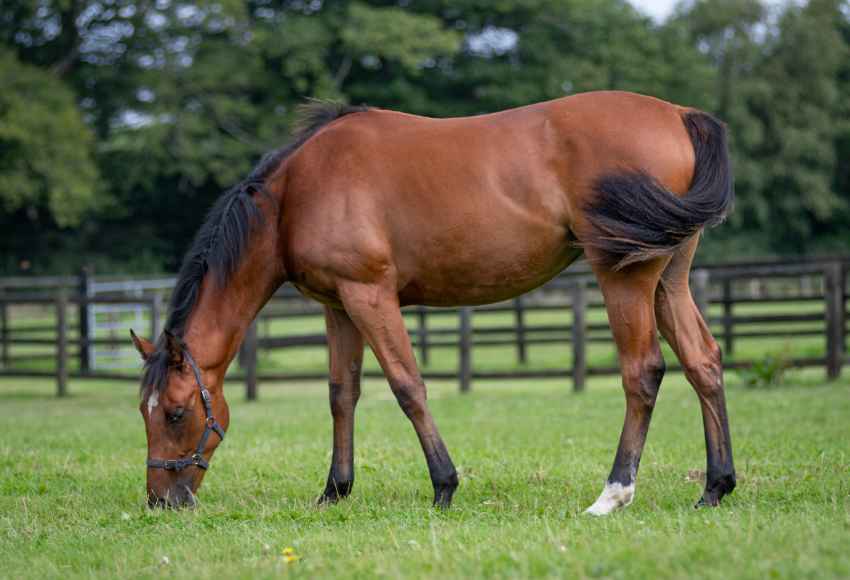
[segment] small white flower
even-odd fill
[[[127,521],[131,519],[131,515],[126,512],[122,512],[121,517],[122,520]]]
[[[164,555],[161,559],[160,562],[161,565],[166,566],[170,564],[170,560],[169,557]]]

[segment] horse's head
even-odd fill
[[[220,384],[204,384],[204,376],[188,349],[180,338],[166,331],[156,345],[131,332],[132,338],[145,363],[140,410],[145,423],[148,446],[147,475],[147,497],[150,506],[169,507],[195,506],[194,495],[200,485],[212,455],[222,439],[229,422],[229,412]]]

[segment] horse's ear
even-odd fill
[[[140,354],[143,360],[147,360],[155,350],[154,344],[148,340],[137,336],[131,328],[130,332],[134,345]]]
[[[182,339],[168,330],[164,330],[164,334],[166,338],[166,347],[169,358],[169,363],[174,366],[180,366],[183,362],[184,344]]]

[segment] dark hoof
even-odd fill
[[[435,483],[434,488],[435,492],[433,506],[439,509],[448,509],[451,505],[453,495],[458,485],[458,479],[456,473],[449,480],[443,483]]]
[[[340,499],[344,499],[350,494],[353,487],[353,480],[342,482],[328,480],[326,487],[324,491],[317,501],[318,505],[328,505],[337,503]]]
[[[710,483],[707,483],[706,488],[700,500],[696,503],[695,508],[710,507],[715,507],[719,506],[723,497],[731,493],[734,489],[736,485],[736,478],[734,473],[712,480]]]

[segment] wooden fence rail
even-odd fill
[[[597,344],[612,344],[600,293],[588,271],[564,274],[535,292],[505,303],[472,308],[433,309],[420,306],[405,310],[412,342],[424,369],[424,378],[457,379],[461,393],[471,390],[474,380],[569,377],[576,392],[584,390],[587,377],[618,373],[617,365],[590,364],[587,347]],[[740,341],[771,337],[824,337],[824,356],[794,356],[786,362],[794,367],[823,367],[829,380],[839,377],[847,361],[847,278],[850,259],[842,258],[794,264],[763,263],[699,268],[692,273],[691,283],[695,301],[705,316],[727,355],[734,354]],[[85,310],[93,304],[133,304],[147,307],[151,336],[158,336],[162,327],[162,296],[157,294],[130,297],[118,294],[92,295],[87,289],[93,281],[87,271],[76,277],[40,279],[15,279],[8,285],[0,278],[0,376],[55,377],[59,397],[67,394],[68,377],[138,380],[138,368],[128,373],[105,372],[88,368],[89,350],[92,346],[124,344],[125,338],[93,336]],[[325,371],[271,372],[262,368],[261,359],[280,349],[326,347],[324,332],[276,335],[277,321],[317,320],[323,315],[321,307],[304,299],[290,288],[285,288],[270,302],[250,328],[240,349],[239,366],[242,370],[231,377],[244,381],[248,400],[257,399],[259,382],[324,379]],[[529,362],[531,349],[556,343],[568,346],[572,362],[569,368],[532,368]],[[517,366],[508,370],[478,368],[473,354],[480,349],[512,346]],[[54,311],[53,322],[15,324],[12,308],[31,307]],[[457,350],[457,367],[454,371],[429,369],[437,349]],[[823,311],[789,312],[787,304],[823,304]],[[744,368],[755,361],[736,358],[728,362],[727,368]],[[759,313],[736,313],[736,307],[758,305]],[[571,312],[570,321],[541,321],[541,317],[561,316]],[[37,368],[21,367],[21,363],[41,365]],[[29,349],[23,355],[13,352],[21,348]],[[68,312],[76,312],[76,320],[69,319]],[[496,325],[486,320],[497,316]],[[453,326],[446,317],[456,318]],[[369,370],[365,376],[380,374]]]

